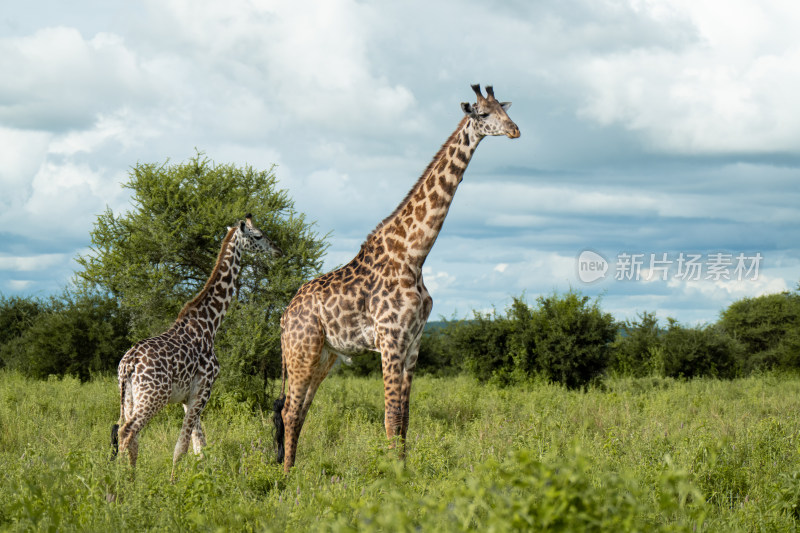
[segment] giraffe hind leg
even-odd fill
[[[119,430],[120,452],[128,451],[131,466],[135,468],[138,456],[138,434],[149,418],[136,415],[127,421]]]
[[[294,463],[299,436],[317,390],[336,360],[337,355],[324,348],[322,348],[314,366],[308,369],[307,378],[302,381],[290,379],[289,390],[289,395],[283,410],[283,418],[285,429],[285,449],[284,470],[287,474]]]
[[[200,388],[201,392],[188,400],[184,407],[185,411],[185,415],[177,443],[176,444],[173,456],[173,464],[171,476],[171,481],[174,482],[176,469],[178,463],[183,455],[188,451],[189,443],[200,423],[200,417],[207,402],[210,396],[211,384],[200,384]],[[203,434],[202,443],[205,444],[205,438]]]
[[[131,401],[126,409],[126,422],[118,429],[119,449],[120,453],[128,449],[131,465],[135,467],[138,456],[138,435],[141,430],[156,413],[167,404],[168,398],[168,394],[164,393],[160,394],[154,393],[144,396],[149,398],[149,402],[135,402]]]
[[[205,436],[200,419],[198,418],[194,426],[191,431],[191,439],[193,452],[197,455],[202,456],[202,448],[206,446],[206,441]],[[184,402],[183,406],[185,414],[188,412],[188,404]]]
[[[202,456],[202,450],[206,445],[206,440],[202,425],[199,419],[196,425],[192,432],[192,440],[193,450],[196,455]]]

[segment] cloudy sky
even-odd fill
[[[0,26],[0,294],[45,296],[59,291],[71,280],[76,255],[86,253],[92,224],[107,205],[117,213],[129,207],[127,192],[119,186],[136,162],[185,161],[199,149],[216,162],[267,168],[274,164],[281,185],[322,234],[331,233],[326,269],[348,262],[371,229],[397,205],[461,118],[460,102],[475,100],[469,83],[493,84],[498,98],[514,102],[509,114],[521,128],[521,139],[485,138],[472,160],[423,274],[434,299],[433,317],[468,316],[472,310],[505,309],[513,295],[535,296],[574,289],[602,299],[602,307],[623,320],[646,310],[687,323],[713,322],[728,304],[743,297],[795,289],[800,278],[800,7],[795,1],[716,0],[378,2],[374,1],[194,1],[35,0],[3,4]]]

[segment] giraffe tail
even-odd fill
[[[275,427],[275,438],[276,458],[278,463],[281,464],[284,462],[284,456],[285,452],[284,445],[284,425],[281,413],[285,403],[285,394],[281,394],[275,401],[273,407],[273,423]]]
[[[115,460],[118,454],[119,446],[118,432],[119,428],[119,424],[114,424],[111,429],[111,446],[112,450],[110,460]]]
[[[281,395],[275,401],[273,405],[273,423],[275,427],[275,445],[277,462],[281,465],[284,461],[285,449],[285,430],[282,415],[282,411],[285,404],[286,396],[285,392],[286,382],[286,368],[282,349],[281,358],[282,384]],[[283,318],[281,318],[281,325],[283,328]]]
[[[113,424],[111,429],[110,438],[111,453],[110,460],[115,460],[119,452],[119,430],[120,426],[124,421],[124,406],[127,377],[119,380],[120,396],[120,417],[117,423]]]

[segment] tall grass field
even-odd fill
[[[0,531],[437,531],[793,531],[800,517],[800,378],[768,375],[730,381],[704,380],[680,381],[662,378],[610,379],[603,386],[580,392],[544,383],[501,388],[464,378],[417,378],[413,386],[407,460],[402,464],[387,444],[383,428],[382,379],[330,376],[321,386],[301,435],[296,466],[288,477],[274,461],[270,413],[253,409],[215,391],[203,419],[209,444],[202,459],[189,454],[180,462],[176,483],[169,484],[172,455],[183,415],[181,406],[168,406],[141,432],[139,461],[134,477],[125,457],[109,462],[109,432],[119,413],[117,385],[111,376],[83,384],[71,378],[34,381],[10,372],[0,372]]]

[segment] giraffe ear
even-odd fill
[[[461,107],[463,111],[466,115],[470,116],[474,115],[474,112],[471,106],[468,102],[461,102]]]
[[[504,111],[506,111],[510,108],[512,103],[510,102],[500,102],[500,104]]]
[[[245,231],[246,227],[245,221],[240,221],[240,229],[243,233]]]

